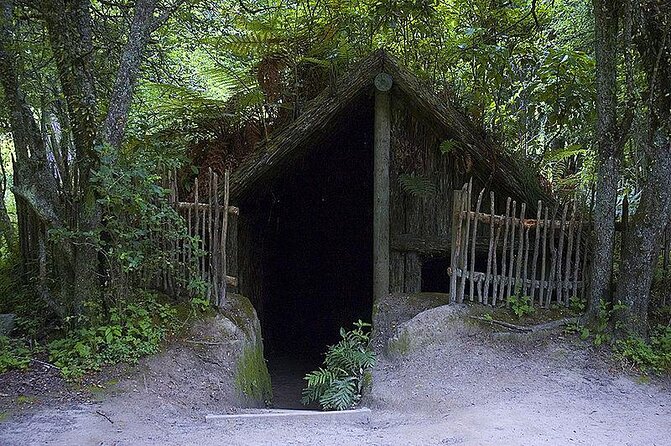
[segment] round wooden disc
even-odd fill
[[[374,83],[376,88],[380,91],[386,92],[390,90],[393,82],[392,75],[383,72],[378,74],[375,78]]]

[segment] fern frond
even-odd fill
[[[357,387],[356,380],[351,377],[335,380],[320,399],[320,404],[327,410],[345,410],[351,408],[357,403],[360,398],[357,392]]]
[[[437,186],[428,178],[426,176],[413,174],[402,174],[398,177],[403,191],[411,195],[419,197],[427,197],[435,195],[437,192]]]
[[[544,161],[557,161],[564,160],[569,157],[577,155],[584,154],[588,152],[584,146],[580,144],[574,144],[547,152],[544,156]]]
[[[252,31],[251,30],[244,34],[235,35],[231,34],[220,38],[215,41],[210,40],[208,43],[213,44],[220,49],[227,50],[238,56],[248,56],[251,54],[268,54],[277,51],[281,51],[283,47],[287,44],[287,38],[268,30]]]

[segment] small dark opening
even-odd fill
[[[370,322],[372,315],[372,285],[373,279],[372,242],[373,166],[373,110],[367,97],[363,102],[345,112],[341,121],[320,138],[313,139],[306,154],[285,168],[282,174],[270,185],[263,205],[256,204],[264,215],[258,222],[263,225],[263,245],[261,257],[261,273],[262,289],[257,308],[261,321],[265,352],[271,374],[275,407],[299,408],[305,373],[320,367],[327,345],[339,342],[339,327],[350,328],[358,318]]]
[[[427,258],[422,262],[421,279],[421,288],[422,292],[432,292],[449,293],[449,277],[447,273],[447,270],[449,266],[449,259],[445,257],[430,257],[432,258]]]

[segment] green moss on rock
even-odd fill
[[[258,344],[245,346],[237,363],[235,378],[236,388],[246,397],[258,402],[272,401],[272,391],[270,377],[264,357],[262,345],[258,342]]]
[[[403,330],[400,334],[392,338],[388,341],[387,348],[387,354],[391,357],[399,357],[404,356],[408,354],[410,350],[410,336],[407,331]]]

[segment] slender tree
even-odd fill
[[[6,196],[8,183],[8,177],[2,153],[0,153],[0,234],[4,239],[7,250],[12,250],[14,247],[14,242],[15,238],[14,229],[7,210],[4,197]]]
[[[659,259],[660,247],[664,229],[671,218],[671,3],[657,0],[647,0],[638,4],[638,8],[633,11],[640,23],[636,43],[647,85],[645,93],[647,114],[646,119],[647,136],[644,147],[644,156],[647,169],[643,183],[640,201],[624,237],[615,300],[624,304],[620,316],[620,334],[624,336],[631,334],[646,336],[648,328],[648,311],[653,273]]]
[[[596,130],[597,150],[596,189],[594,211],[594,227],[592,247],[593,251],[592,259],[588,308],[588,317],[594,319],[598,313],[601,300],[608,301],[611,293],[611,287],[615,233],[615,217],[618,185],[620,176],[620,155],[618,147],[619,129],[617,118],[617,72],[619,13],[618,2],[610,0],[593,0],[593,9],[595,24],[596,90],[596,103],[597,119]]]

